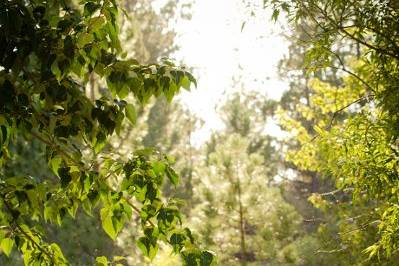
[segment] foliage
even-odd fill
[[[182,213],[187,215],[191,208],[192,187],[191,176],[195,151],[191,144],[191,133],[198,122],[196,118],[177,101],[169,102],[162,96],[151,100],[144,107],[137,102],[137,121],[135,125],[127,124],[121,129],[121,136],[115,136],[110,140],[107,148],[117,152],[119,157],[125,159],[130,150],[145,147],[152,147],[169,155],[174,159],[173,165],[176,172],[180,177],[178,187],[169,182],[163,183],[162,192],[168,197],[174,197],[178,206]],[[187,1],[165,1],[159,10],[156,10],[152,1],[143,1],[125,1],[124,6],[129,18],[122,17],[122,44],[125,51],[129,51],[128,55],[132,55],[141,62],[153,62],[165,57],[170,57],[172,52],[178,48],[174,43],[175,30],[169,26],[177,16],[184,16],[180,12],[185,5]],[[124,250],[128,265],[143,265],[150,262],[131,249],[132,244],[140,237],[136,230],[126,230],[118,237],[116,244]],[[171,258],[166,246],[162,245],[155,260],[151,265],[159,261],[164,263]],[[138,220],[132,220],[129,225],[133,228],[140,225]],[[99,93],[102,93],[100,80]],[[176,261],[176,258],[171,260]]]
[[[305,101],[295,103],[296,113],[281,112],[282,122],[285,128],[292,132],[292,136],[298,145],[292,146],[287,158],[303,171],[310,171],[334,180],[337,190],[330,193],[315,194],[310,198],[314,205],[328,212],[334,211],[336,221],[339,225],[337,232],[339,236],[338,247],[331,252],[347,255],[345,261],[352,264],[390,264],[396,260],[398,230],[399,226],[397,217],[398,157],[398,68],[398,25],[399,7],[395,1],[320,1],[316,0],[302,1],[278,1],[266,1],[273,6],[275,19],[281,11],[286,12],[292,23],[303,29],[307,39],[302,40],[305,52],[303,66],[310,78],[307,89],[307,97]],[[332,228],[331,220],[323,224]],[[335,77],[335,83],[330,80],[333,73]]]
[[[94,217],[86,215],[82,210],[78,210],[75,219],[65,215],[62,226],[47,224],[43,222],[40,223],[46,232],[46,241],[50,241],[58,243],[71,264],[82,264],[89,265],[94,263],[96,257],[102,255],[110,258],[114,254],[122,254],[122,252],[109,238],[101,228],[101,222],[98,213],[98,207],[93,212]],[[3,170],[6,176],[22,176],[29,175],[38,177],[43,176],[53,176],[50,169],[42,165],[46,165],[45,154],[45,146],[40,142],[34,139],[30,142],[26,141],[20,136],[15,142],[10,144],[9,148],[11,151],[12,158],[9,158]],[[7,260],[5,256],[1,256],[1,265],[23,265],[22,261],[19,263],[17,252],[13,252],[13,255]],[[73,239],[73,241],[68,240]]]
[[[188,88],[194,80],[190,73],[177,68],[169,62],[162,64],[141,65],[133,59],[122,59],[117,25],[118,9],[115,1],[84,1],[78,5],[71,1],[25,1],[13,0],[0,3],[1,16],[0,59],[2,69],[0,73],[1,92],[0,107],[1,142],[0,164],[6,167],[12,151],[9,147],[17,138],[36,139],[45,147],[45,158],[52,173],[44,176],[34,176],[29,173],[21,176],[10,176],[1,170],[1,247],[7,256],[14,246],[22,253],[25,265],[63,265],[68,263],[57,243],[47,243],[44,230],[39,226],[42,221],[61,225],[66,216],[75,217],[79,207],[90,214],[95,206],[100,206],[102,228],[114,240],[134,212],[140,217],[143,234],[137,244],[148,257],[153,258],[158,248],[158,239],[173,246],[174,251],[180,253],[186,265],[210,265],[214,260],[212,253],[198,249],[188,229],[179,229],[180,213],[173,203],[162,198],[160,188],[166,176],[175,185],[177,177],[166,155],[150,150],[138,150],[126,161],[113,160],[111,153],[102,152],[108,138],[115,133],[119,134],[124,118],[135,123],[134,106],[123,100],[130,94],[143,104],[153,95],[164,95],[169,101],[181,87]],[[105,80],[110,94],[91,102],[85,93],[85,85],[90,75],[97,75]],[[109,263],[106,257],[97,257],[97,265],[105,265]]]

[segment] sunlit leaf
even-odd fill
[[[9,256],[13,247],[14,243],[14,239],[8,238],[3,238],[1,241],[1,245],[2,251],[7,255],[5,256]]]
[[[136,111],[134,106],[131,104],[127,104],[125,108],[126,117],[128,118],[132,125],[134,125],[136,123],[137,117]]]

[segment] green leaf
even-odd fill
[[[181,81],[181,85],[184,89],[189,90],[190,90],[190,85],[191,83],[188,77],[186,76],[184,76]]]
[[[102,6],[93,2],[89,2],[85,4],[84,9],[84,16],[87,16],[88,17],[92,15],[97,9],[101,7]]]
[[[70,182],[72,181],[72,177],[70,171],[70,167],[62,167],[58,169],[58,173],[60,177],[61,181],[61,187],[63,188],[67,187]]]
[[[92,212],[91,214],[92,209],[92,205],[89,199],[85,199],[82,204],[83,209],[86,213],[87,214],[90,216],[92,216]]]
[[[108,264],[108,259],[104,256],[100,256],[102,257],[97,257],[96,260],[96,264],[94,265],[99,266],[107,266]]]
[[[158,225],[161,230],[167,230],[172,229],[176,226],[178,222],[181,223],[181,216],[176,206],[168,206],[170,207],[165,207],[160,209],[158,215],[157,214]]]
[[[152,260],[155,256],[158,250],[158,245],[156,239],[147,237],[140,237],[138,241],[137,242],[138,247],[141,249],[145,256],[146,256]]]
[[[156,175],[163,175],[165,171],[166,166],[165,163],[158,161],[154,161],[156,162],[152,162],[152,166],[154,171]]]
[[[127,84],[123,84],[125,85],[122,85],[120,89],[117,92],[117,93],[121,100],[122,99],[123,99],[127,97],[129,93],[129,88]]]
[[[58,170],[61,164],[62,160],[62,158],[58,156],[55,157],[50,160],[50,162],[51,168],[55,175],[56,174],[58,177],[59,173],[58,175]]]
[[[125,260],[126,261],[127,260],[126,257],[120,256],[114,256],[113,258],[113,262],[117,262]]]
[[[170,155],[166,155],[164,156],[168,163],[170,164],[174,164],[176,162],[176,158]]]
[[[78,47],[82,48],[84,46],[89,43],[91,43],[94,39],[93,34],[89,33],[83,33],[79,35],[77,43]]]
[[[185,72],[185,74],[189,79],[195,86],[196,88],[197,86],[197,82],[195,78],[193,77],[191,73],[187,72]]]
[[[173,247],[173,251],[177,253],[178,252],[183,248],[183,243],[185,240],[186,239],[184,235],[180,233],[174,233],[170,238],[170,243]]]
[[[133,105],[131,104],[127,104],[125,108],[125,113],[127,118],[128,118],[132,125],[134,125],[136,123],[137,117],[136,111]]]
[[[51,248],[54,260],[54,264],[57,265],[65,265],[66,261],[61,249],[57,244],[53,243],[50,245],[50,249]]]
[[[6,255],[8,258],[10,254],[14,244],[14,239],[8,238],[4,238],[1,242],[1,247],[3,251]]]
[[[30,265],[28,264],[32,263],[32,255],[33,251],[29,251],[27,250],[25,251],[24,252],[23,258],[24,264],[25,265]]]
[[[104,133],[100,131],[101,132],[98,132],[95,138],[94,144],[94,148],[96,153],[100,152],[105,146],[107,142],[106,141],[106,137]]]
[[[114,240],[116,239],[117,233],[112,220],[112,215],[108,208],[102,208],[100,212],[102,222],[102,226],[105,232]]]
[[[90,26],[88,30],[90,32],[95,32],[99,30],[102,25],[104,25],[105,21],[105,18],[101,16],[99,17],[95,17],[90,20],[89,23]]]
[[[206,266],[215,265],[216,263],[215,256],[211,253],[208,251],[204,251],[201,253],[200,262],[201,266]]]
[[[62,74],[60,69],[59,68],[57,60],[56,60],[52,63],[51,67],[51,70],[52,72],[55,76],[58,81],[62,80],[61,79]]]
[[[127,206],[126,205],[124,211],[121,211],[117,205],[114,206],[115,209],[103,208],[100,213],[102,222],[102,226],[105,232],[114,240],[115,240],[118,234],[122,229],[126,220],[131,212],[131,210],[127,208]],[[125,215],[122,214],[124,213]]]
[[[177,186],[179,182],[179,177],[175,171],[174,170],[174,169],[168,166],[166,168],[166,172],[167,176],[173,185]]]

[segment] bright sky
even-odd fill
[[[269,10],[264,10],[261,6],[262,1],[253,0],[251,4],[256,7],[245,8],[242,0],[195,0],[192,9],[192,17],[190,21],[184,20],[178,22],[175,29],[178,33],[177,43],[180,48],[175,57],[194,69],[194,74],[198,82],[198,88],[188,92],[184,92],[181,96],[182,101],[195,113],[205,120],[204,126],[195,136],[197,143],[203,142],[209,135],[212,130],[220,129],[222,125],[215,110],[215,106],[224,102],[224,93],[231,93],[237,90],[242,86],[235,86],[233,80],[240,80],[244,85],[243,89],[256,90],[260,93],[276,99],[280,97],[283,91],[287,86],[284,82],[280,81],[277,74],[277,64],[287,50],[287,44],[279,34],[282,27],[280,23],[275,23],[270,20],[271,14]],[[255,16],[249,14],[254,10]],[[272,128],[271,124],[271,132],[276,130]],[[245,21],[245,27],[241,27]]]

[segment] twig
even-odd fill
[[[373,95],[366,95],[346,105],[338,110],[337,110],[334,112],[329,124],[329,127],[328,125],[327,130],[330,130],[335,119],[338,114],[344,110],[348,108],[354,104],[358,103],[366,99],[369,100],[369,97],[373,98],[375,96]]]
[[[126,198],[125,199],[126,201],[132,208],[137,214],[140,214],[140,210],[134,205]],[[147,220],[151,226],[155,227],[154,223],[150,220]]]

